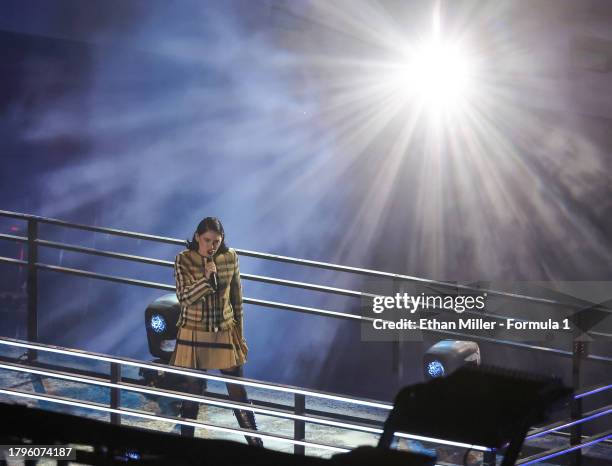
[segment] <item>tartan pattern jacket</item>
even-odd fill
[[[217,267],[218,283],[218,288],[216,292],[204,275],[204,269],[207,258],[197,251],[186,249],[175,256],[174,271],[176,286],[176,293],[181,309],[180,317],[177,323],[177,327],[183,326],[187,320],[202,322],[203,329],[207,331],[215,331],[228,329],[237,324],[240,336],[243,336],[243,300],[237,252],[230,247],[226,253],[217,253],[213,259]]]

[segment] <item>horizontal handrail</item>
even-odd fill
[[[199,421],[190,421],[180,418],[143,413],[138,411],[125,408],[112,408],[99,403],[78,401],[54,395],[42,395],[24,391],[0,388],[0,393],[13,396],[17,396],[83,408],[90,409],[151,420],[168,422],[174,424],[178,424],[230,433],[245,435],[271,440],[280,441],[293,444],[330,450],[338,452],[348,452],[348,449],[320,443],[296,440],[292,438],[275,434],[265,434],[247,429],[225,427]]]
[[[290,287],[357,298],[372,298],[378,295],[359,291],[297,281],[276,278],[246,273],[241,273],[241,278],[245,280]],[[173,268],[175,263],[171,261],[151,258],[123,253],[108,251],[45,240],[36,239],[35,243],[42,246],[83,253],[105,257]],[[510,316],[498,315],[487,312],[465,310],[464,313],[467,314],[496,319],[506,319]],[[515,317],[513,318],[518,321],[528,322],[528,320]],[[20,240],[27,242],[27,237],[19,237]],[[434,305],[431,309],[437,309]]]
[[[48,240],[36,239],[34,243],[41,246],[82,253],[123,260],[133,261],[135,262],[168,267],[173,267],[174,263],[175,262],[166,260],[150,258],[148,257],[102,250],[82,246],[78,246],[70,244],[57,242]]]
[[[600,434],[589,437],[580,443],[569,447],[562,447],[545,451],[520,460],[516,462],[516,465],[522,465],[526,466],[530,464],[538,463],[559,456],[569,453],[573,451],[580,450],[587,447],[607,440],[612,438],[612,430],[608,430]]]
[[[89,225],[74,223],[56,219],[29,214],[0,210],[0,216],[24,220],[24,221],[33,220],[43,223],[70,228],[100,233],[112,234],[113,235],[164,243],[169,244],[184,245],[186,240],[181,240],[174,238],[140,233],[104,227],[98,227]]]
[[[336,421],[326,417],[310,415],[300,415],[284,410],[273,408],[262,408],[242,402],[233,402],[220,401],[216,398],[200,395],[184,395],[171,390],[150,388],[128,383],[114,383],[92,377],[70,375],[59,371],[34,369],[16,364],[0,363],[0,368],[67,380],[113,388],[188,401],[200,402],[225,408],[247,410],[264,415],[296,420],[322,425],[347,429],[378,435],[383,434],[383,429],[363,424]],[[427,437],[403,432],[395,432],[394,435],[403,438],[420,440],[462,448],[469,448],[480,451],[491,451],[491,449],[483,446],[469,444],[431,437]]]
[[[99,279],[113,282],[140,286],[174,292],[176,286],[154,282],[109,275],[72,268],[36,263],[35,266],[40,269],[66,273],[83,277]],[[364,317],[359,315],[303,306],[245,297],[243,301],[247,304],[251,304],[263,307],[286,310],[315,315],[338,318],[355,321],[373,321],[375,318]],[[444,330],[432,329],[421,329],[425,332],[465,338],[496,344],[500,344],[523,349],[547,352],[565,357],[572,357],[572,351],[563,350],[500,339]],[[612,357],[589,354],[584,358],[596,361],[611,363]],[[27,262],[5,257],[0,257],[0,262],[27,265]]]
[[[321,398],[364,406],[389,410],[393,408],[392,404],[364,398],[355,398],[337,395],[330,392],[315,390],[307,390],[299,387],[269,382],[262,382],[256,380],[225,375],[213,375],[192,369],[155,363],[145,363],[141,361],[129,358],[121,358],[104,354],[39,343],[32,343],[0,336],[0,345],[32,349],[82,358],[126,365],[141,368],[167,372],[175,374],[247,386]]]
[[[20,364],[0,362],[0,368],[5,369],[75,382],[84,383],[111,388],[118,388],[123,390],[176,399],[183,401],[192,401],[226,408],[246,410],[265,415],[293,419],[323,425],[344,428],[375,434],[382,434],[382,429],[361,424],[336,421],[325,417],[309,415],[299,415],[285,409],[271,408],[262,408],[252,404],[236,401],[221,401],[214,397],[199,395],[187,395],[171,390],[159,388],[151,388],[124,382],[118,383],[109,382],[101,378],[81,375],[74,375],[60,371],[47,369],[47,370],[38,369]]]
[[[569,421],[560,421],[552,425],[537,429],[527,435],[526,440],[529,440],[541,437],[562,429],[587,422],[612,413],[612,404],[604,407],[591,411],[582,415],[580,419]]]
[[[37,232],[37,222],[94,232],[184,246],[184,240],[115,229],[72,223],[60,220],[0,210],[0,216],[15,218],[28,221],[28,237],[13,235],[0,234],[0,239],[28,243],[31,254],[28,261],[0,256],[0,262],[29,267],[29,285],[36,282],[35,270],[45,270],[169,291],[176,291],[174,286],[149,281],[133,279],[46,264],[37,262],[37,246],[47,247],[76,252],[167,267],[172,267],[174,262],[141,256],[97,249],[36,238]],[[470,285],[463,285],[373,270],[245,250],[236,249],[237,253],[243,256],[360,275],[415,283],[440,293],[478,292],[510,299],[563,307],[570,310],[595,309],[610,313],[611,311],[605,303],[593,304],[560,294],[561,299],[538,298],[521,294],[487,289]],[[543,351],[566,357],[579,358],[610,363],[612,358],[604,356],[580,353],[553,348],[443,330],[421,329],[433,333],[532,350]],[[346,296],[356,298],[377,296],[360,291],[243,273],[242,277],[247,280]],[[373,321],[377,319],[341,312],[263,300],[244,298],[245,303],[266,307],[356,321]],[[541,428],[527,438],[533,438],[567,428],[610,413],[608,406],[576,419]],[[580,398],[603,391],[608,387],[604,386],[579,394],[574,398]],[[229,377],[219,377],[200,374],[189,374],[196,377],[221,380]],[[477,313],[483,317],[502,319],[509,317],[485,313]],[[601,332],[589,331],[590,335],[612,336]],[[125,388],[126,384],[121,383],[111,388],[118,389]],[[544,461],[541,457],[534,457],[532,462]],[[27,325],[36,325],[35,314],[33,319]],[[577,448],[571,449],[548,457],[554,457]],[[35,302],[30,295],[29,303]],[[37,339],[34,333],[32,340]]]
[[[210,397],[199,395],[185,395],[172,390],[148,388],[128,383],[118,383],[108,382],[100,378],[81,375],[77,376],[60,371],[38,369],[18,364],[6,363],[0,363],[0,368],[12,370],[112,388],[117,388],[154,395],[215,405],[227,408],[245,409],[262,414],[286,418],[335,427],[344,428],[378,435],[382,434],[383,429],[362,424],[342,422],[323,417],[310,415],[299,415],[275,408],[261,408],[245,403],[220,401]],[[392,405],[376,402],[377,406],[372,406],[372,402],[368,400],[347,398],[323,392],[299,390],[287,390],[288,386],[257,382],[257,384],[249,383],[248,379],[244,379],[227,376],[218,377],[189,370],[170,370],[169,372],[192,376],[196,375],[215,380],[219,380],[238,384],[256,386],[269,389],[295,393],[347,402],[358,405],[388,409],[393,409]],[[487,447],[403,432],[396,432],[395,435],[399,437],[424,441],[463,448],[469,448],[480,451],[492,451]],[[136,364],[130,359],[105,356],[101,357],[93,353],[62,348],[61,354],[67,354],[80,357],[90,356],[91,359],[148,368],[149,364]],[[0,338],[0,344],[5,344],[44,351],[57,352],[58,348],[39,344],[15,344],[7,339]],[[158,370],[167,370],[169,366],[155,365]]]
[[[20,236],[7,234],[0,234],[0,240],[12,241],[17,242],[26,242],[26,244],[28,240],[27,237]]]
[[[169,267],[173,267],[173,262],[128,254],[101,250],[46,240],[36,239],[34,243],[43,246],[113,258]],[[244,279],[255,281],[354,297],[371,297],[375,295],[358,291],[294,281],[249,274],[241,274]],[[38,221],[75,228],[139,238],[154,241],[158,241],[161,237],[166,243],[169,238],[155,236],[106,228],[71,223],[59,220],[5,211],[0,211],[0,215],[24,219],[34,218]],[[303,265],[316,266],[323,264],[328,268],[335,270],[349,271],[346,266],[273,255],[236,249],[238,253],[249,256],[294,263]],[[153,287],[150,282],[142,281],[127,282],[128,279],[93,273],[76,269],[65,268],[63,272],[100,279],[149,287]],[[456,289],[468,289],[491,293],[495,295],[522,299],[526,296],[478,288],[468,287],[446,283]],[[495,319],[505,319],[509,317],[487,313],[480,313],[473,311],[465,311],[469,314],[476,314]],[[0,235],[0,239],[16,240],[22,242],[27,242],[27,237],[11,235]],[[374,273],[380,275],[396,277],[398,275],[365,269],[357,269],[349,267],[350,271],[360,270]],[[541,303],[554,304],[554,301],[538,298],[526,297]],[[609,333],[589,331],[589,334],[606,337],[612,337]],[[572,307],[581,307],[568,303],[560,303]],[[175,239],[174,244],[181,244],[181,240]],[[39,266],[50,267],[54,266],[42,264],[36,264]],[[338,317],[347,318],[348,314],[342,314]],[[436,284],[445,283],[429,281]],[[528,320],[517,318],[517,320],[526,321]],[[602,308],[597,305],[593,308]],[[610,310],[604,307],[605,312]],[[333,313],[327,314],[334,317]],[[410,278],[415,277],[403,276]]]
[[[290,263],[296,265],[307,266],[322,269],[363,275],[367,276],[412,282],[430,286],[437,286],[457,290],[484,293],[515,299],[574,308],[581,308],[581,306],[550,299],[534,297],[520,294],[469,286],[446,282],[420,278],[412,276],[356,267],[342,265],[319,261],[310,260],[240,249],[236,248],[236,252],[240,255],[279,262]],[[8,211],[0,210],[0,216],[20,219],[25,221],[29,220],[71,228],[133,238],[178,245],[185,245],[185,240],[154,235],[138,233],[129,231],[74,223],[45,217]]]
[[[602,384],[594,386],[593,386],[589,388],[585,389],[575,396],[576,399],[585,397],[611,389],[612,389],[612,384]]]
[[[137,387],[155,387],[146,383],[145,370],[140,370],[138,375],[125,372],[114,381],[111,371],[109,376],[109,368],[102,367],[98,364],[91,366],[84,364],[74,364],[58,361],[34,359],[29,358],[27,353],[16,355],[0,354],[0,364],[15,365],[19,367],[53,371],[58,374],[88,378],[95,381],[100,380],[115,382]],[[301,413],[328,420],[360,424],[369,427],[377,427],[379,421],[385,418],[387,414],[387,410],[372,409],[364,408],[368,411],[361,414],[356,410],[347,407],[344,411],[327,411],[325,405],[304,407],[304,411],[296,410],[294,404],[302,399],[306,400],[305,395],[293,394],[277,397],[272,394],[271,399],[263,398],[253,399],[254,405],[245,405],[243,409],[252,410],[253,406],[264,409],[268,408],[277,409],[281,412],[287,410],[294,414]],[[173,390],[180,394],[192,395],[192,392],[183,387],[182,381],[177,378],[166,388]],[[228,402],[233,399],[222,391],[206,390],[205,393],[217,401]],[[22,381],[17,384],[10,384],[13,389],[30,381]],[[108,365],[117,369],[121,365],[112,363]],[[153,377],[154,371],[147,370]],[[242,404],[239,400],[231,403]]]
[[[329,392],[309,390],[282,384],[268,383],[230,376],[217,376],[190,369],[177,369],[173,366],[162,365],[155,363],[145,363],[129,358],[120,358],[102,354],[38,343],[34,344],[14,339],[0,337],[0,344],[4,345],[38,350],[113,363],[123,364],[148,369],[165,371],[181,375],[192,376],[219,381],[251,386],[284,392],[297,393],[304,395],[323,398],[365,406],[389,410],[393,408],[392,404],[369,399],[342,397]],[[581,419],[573,421],[560,421],[554,424],[538,428],[528,435],[527,439],[538,437],[572,425],[587,421],[610,413],[612,409],[608,406],[585,414]],[[127,388],[159,395],[167,393],[171,396],[181,399],[188,399],[196,401],[208,399],[205,397],[197,397],[186,395],[177,395],[173,392],[160,389],[154,393],[149,389],[136,388],[134,384],[115,384],[104,381],[101,385],[112,387]],[[49,371],[46,375],[89,383],[98,383],[102,379],[93,377],[66,375],[58,371]],[[313,416],[307,417],[292,414],[288,417],[329,425],[338,421],[328,421],[323,418]],[[606,386],[598,389],[576,394],[575,398],[584,397],[610,387]],[[23,370],[24,366],[7,363],[0,363],[0,367],[9,366],[8,369]],[[340,423],[354,427],[357,431],[363,427],[371,433],[378,433],[370,430],[368,426],[359,427],[358,424]],[[273,411],[283,415],[283,410],[270,409],[266,414],[274,415]],[[229,407],[234,407],[231,402],[214,402]],[[27,370],[27,372],[40,373],[46,372],[39,369]],[[405,438],[415,438],[414,434]],[[264,410],[267,408],[256,408],[256,410]],[[249,409],[249,405],[245,405],[245,409]],[[406,436],[406,434],[398,434],[398,436]],[[233,403],[237,405],[242,403]]]
[[[0,263],[6,263],[20,265],[28,265],[28,262],[25,260],[16,259],[12,258],[4,257],[0,257]]]
[[[183,399],[190,399],[195,401],[204,400],[211,400],[210,403],[228,407],[240,406],[244,409],[274,416],[276,411],[281,416],[288,418],[338,427],[343,427],[376,434],[376,431],[371,431],[372,427],[371,422],[378,423],[378,421],[367,418],[370,424],[348,423],[340,421],[335,421],[333,417],[318,416],[314,414],[307,416],[301,416],[282,409],[253,408],[253,406],[238,402],[221,402],[216,399],[203,396],[176,396],[175,392],[162,389],[155,390],[142,388],[141,386],[128,383],[123,383],[116,385],[107,382],[96,374],[96,376],[85,375],[83,370],[73,369],[81,373],[76,377],[72,374],[50,369],[46,372],[41,369],[31,369],[31,367],[6,362],[5,364],[0,363],[0,367],[26,372],[88,383],[97,383],[104,380],[102,384],[110,387],[125,388],[129,389],[134,386],[134,390],[162,396],[166,393],[176,398]],[[526,440],[535,438],[550,434],[564,434],[561,430],[574,425],[583,423],[610,413],[612,405],[603,408],[597,409],[585,414],[579,419],[571,421],[567,420],[558,421],[554,423],[532,429],[528,434]],[[599,393],[612,387],[612,385],[588,388],[581,392],[575,394],[574,398],[581,398]],[[400,437],[418,439],[413,435],[397,432],[396,435]]]
[[[46,240],[36,239],[34,243],[43,246],[113,258],[169,267],[173,267],[173,262],[128,254],[101,250]],[[241,274],[244,279],[286,286],[354,297],[372,297],[376,295],[358,291],[307,283],[249,274]],[[136,237],[139,233],[111,229],[70,223],[58,220],[33,216],[39,221],[66,226],[70,225],[75,228],[99,231],[100,230],[109,230],[105,233],[119,234],[118,231],[125,233],[132,237]],[[278,256],[250,251],[236,250],[239,254],[276,260],[281,257],[283,262],[294,261],[299,264],[314,266],[315,262],[306,260],[307,264],[302,264],[305,260],[282,256]],[[523,299],[526,295],[518,295],[479,288],[466,288],[462,285],[446,284],[453,285],[454,289],[470,289],[474,291],[486,292],[496,295]],[[466,310],[466,314],[475,314],[495,319],[507,319],[508,316],[497,315],[489,313],[482,313]],[[11,235],[0,235],[0,239],[27,242],[27,237]],[[88,271],[81,271],[81,276],[115,281],[112,276],[92,275],[86,275]],[[526,297],[533,301],[542,303],[553,304],[553,301],[540,298]],[[593,331],[589,331],[588,334],[612,338],[611,334]],[[144,235],[144,239],[155,241],[159,238],[151,235]],[[581,306],[562,302],[560,305],[577,308]],[[364,269],[359,270],[389,275],[387,272],[381,272]],[[327,263],[316,263],[329,266],[346,267]],[[140,282],[141,286],[152,287],[146,282]],[[20,219],[25,214],[9,213],[17,215]],[[596,305],[592,308],[602,309],[600,305]],[[602,310],[610,311],[605,305]],[[515,320],[526,321],[528,320],[517,318]],[[571,332],[573,330],[569,329],[561,331]],[[77,269],[71,269],[75,274]],[[1,215],[7,211],[0,211]],[[68,268],[64,271],[70,273]],[[55,267],[49,265],[45,267]],[[444,282],[434,282],[439,284]]]
[[[372,298],[379,295],[359,291],[310,283],[245,273],[241,273],[241,278],[245,280],[296,288],[357,298]],[[36,239],[34,243],[41,246],[111,258],[172,268],[174,267],[174,262],[167,260],[148,258],[148,257],[102,250],[86,247],[46,240]],[[475,315],[495,319],[507,319],[511,317],[500,315],[485,312],[465,310],[464,314]],[[18,237],[11,235],[0,235],[1,240],[3,236],[10,237],[5,239],[17,239],[23,242],[27,242],[27,237]],[[518,321],[528,322],[528,320],[516,317],[512,317]],[[431,309],[436,309],[435,305]]]
[[[565,306],[573,306],[569,303],[564,303],[554,300],[543,298],[538,298],[525,295],[458,284],[421,278],[413,276],[375,270],[342,265],[318,261],[309,260],[239,249],[235,250],[241,255],[299,265],[314,267],[329,270],[358,274],[373,277],[412,282],[421,284],[427,286],[438,286],[449,289],[492,294],[493,295],[545,304]]]
[[[108,382],[98,377],[78,376],[55,370],[41,370],[19,364],[5,363],[0,363],[0,368],[77,382],[92,384],[112,388],[116,388],[158,396],[168,397],[180,400],[195,401],[227,408],[249,410],[260,414],[292,419],[329,426],[349,429],[378,435],[382,434],[383,429],[362,424],[336,421],[325,417],[309,415],[299,415],[286,410],[271,408],[261,408],[245,403],[220,401],[215,398],[199,395],[183,395],[172,390],[162,389],[154,389],[128,383],[118,383]],[[612,404],[603,408],[588,412],[580,419],[569,422],[561,421],[544,429],[539,429],[535,432],[528,435],[525,440],[537,438],[577,424],[583,423],[603,416],[612,413]],[[471,448],[483,451],[490,451],[485,447],[483,447],[428,437],[421,436],[400,432],[395,432],[398,437],[431,441],[433,443],[444,444],[464,448]]]
[[[572,433],[571,432],[561,431],[556,431],[552,433],[552,435],[566,437],[571,437]],[[603,443],[612,445],[612,439],[607,439],[602,442]],[[589,437],[586,435],[581,435],[581,439],[585,439]]]

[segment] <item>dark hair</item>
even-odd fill
[[[193,235],[191,240],[186,240],[186,247],[191,250],[198,251],[199,246],[195,236],[205,233],[207,231],[214,231],[222,236],[222,240],[218,250],[219,253],[224,253],[228,251],[228,248],[225,242],[225,235],[223,226],[221,222],[218,218],[214,217],[207,217],[202,219],[198,225],[196,230]]]

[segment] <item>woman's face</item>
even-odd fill
[[[216,253],[220,245],[223,238],[219,233],[210,230],[198,235],[198,240],[199,250],[200,254],[210,256]]]

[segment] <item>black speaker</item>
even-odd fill
[[[167,294],[153,301],[145,310],[145,321],[149,350],[152,355],[160,359],[165,363],[168,363],[171,355],[175,348],[178,329],[176,325],[180,316],[180,307],[177,298],[175,294]]]

